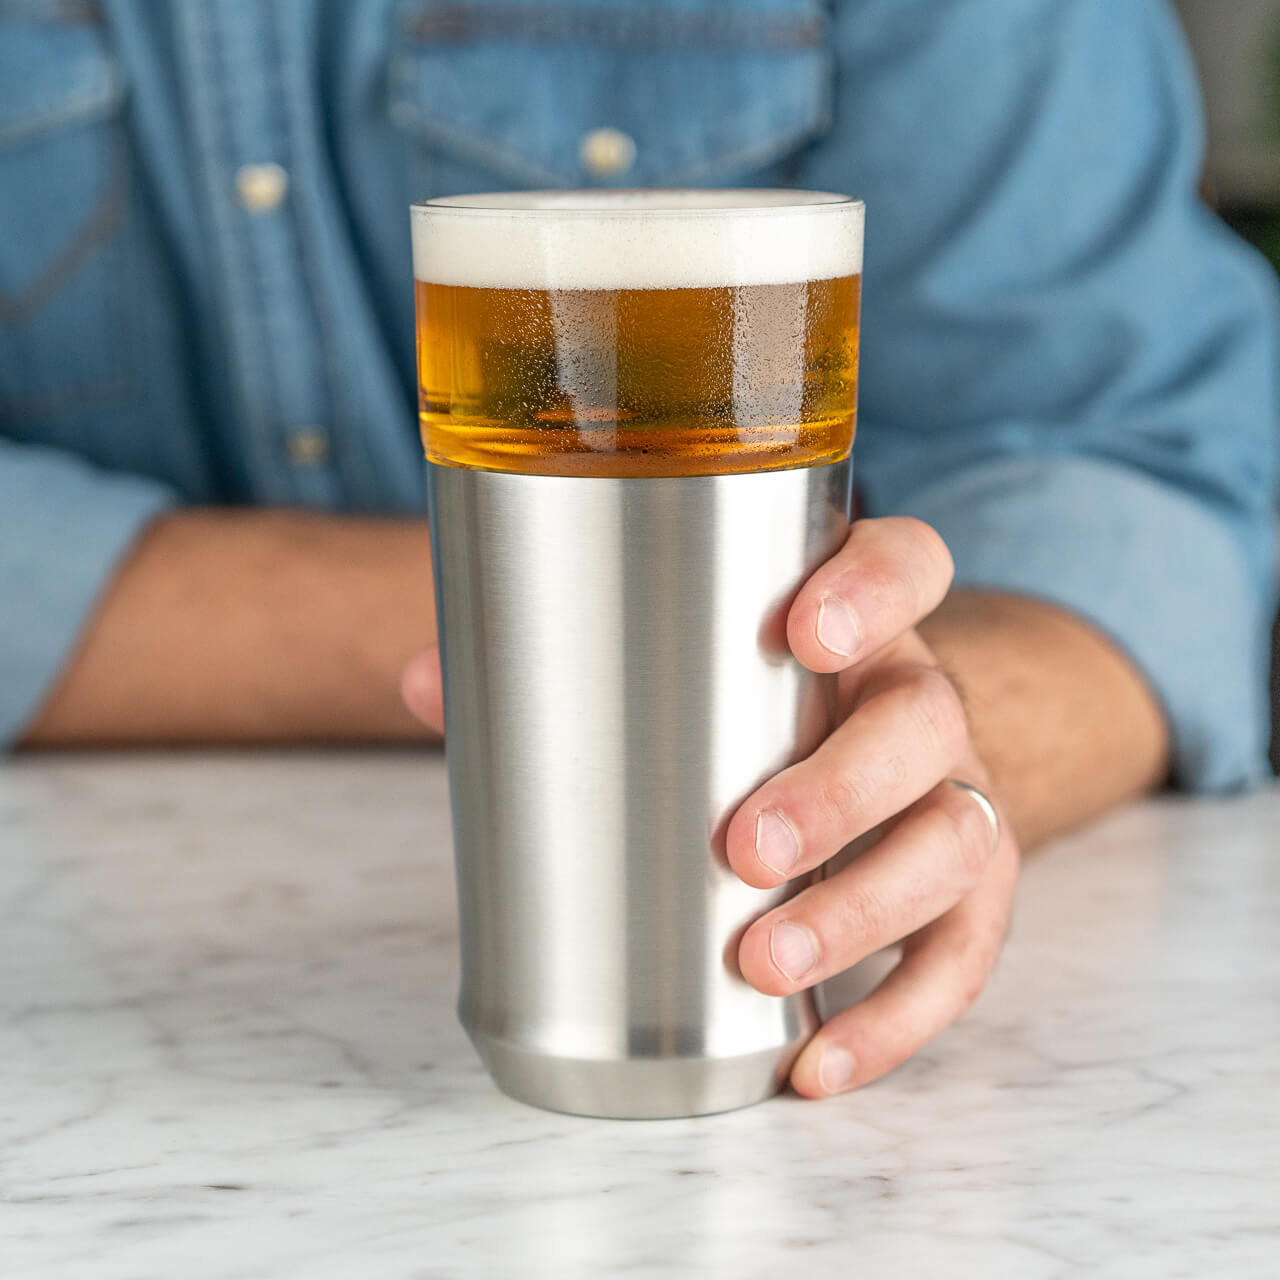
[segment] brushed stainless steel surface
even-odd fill
[[[461,1019],[499,1087],[517,1098],[557,1110],[612,1117],[682,1116],[731,1109],[775,1093],[816,1022],[809,997],[777,998],[756,993],[736,972],[736,943],[746,925],[792,890],[758,891],[738,881],[723,858],[723,830],[737,803],[767,776],[813,748],[829,726],[831,684],[799,668],[785,646],[785,614],[796,587],[839,546],[847,530],[852,463],[735,476],[615,479],[525,476],[427,465],[444,675],[446,727],[462,932]]]

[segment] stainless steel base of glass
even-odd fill
[[[554,1111],[600,1118],[625,1119],[656,1119],[690,1117],[734,1110],[774,1097],[785,1084],[789,1068],[815,1026],[807,1012],[797,1018],[794,1030],[784,1044],[753,1053],[724,1058],[682,1057],[645,1057],[610,1059],[579,1059],[555,1056],[492,1040],[471,1031],[470,1038],[495,1083],[503,1092],[520,1101]]]
[[[736,971],[737,943],[747,925],[800,886],[762,892],[741,883],[724,861],[724,829],[737,804],[763,779],[815,748],[830,726],[832,681],[804,671],[790,656],[785,639],[786,612],[800,582],[838,547],[847,533],[852,471],[849,461],[816,468],[731,476],[615,479],[526,476],[428,465],[462,944],[460,1017],[497,1085],[517,1099],[561,1111],[622,1119],[687,1116],[733,1109],[773,1095],[817,1023],[810,997],[765,997]]]

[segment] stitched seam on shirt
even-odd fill
[[[219,274],[225,276],[215,296],[215,306],[224,331],[226,372],[232,386],[230,400],[241,416],[234,426],[235,439],[244,438],[247,457],[244,480],[254,498],[267,501],[288,501],[288,487],[280,483],[279,467],[271,451],[266,426],[263,421],[262,376],[251,364],[246,377],[243,363],[262,360],[261,348],[246,325],[242,280],[243,251],[220,185],[231,169],[231,158],[226,155],[226,130],[219,118],[226,106],[215,98],[212,87],[219,83],[223,65],[219,40],[203,0],[183,0],[177,5],[185,55],[190,59],[195,157],[204,191],[202,201],[209,209]]]
[[[92,251],[105,243],[120,224],[124,210],[125,196],[120,166],[119,143],[111,145],[112,156],[105,190],[90,218],[41,274],[21,293],[14,295],[0,294],[0,323],[15,324],[43,306],[72,278]]]
[[[125,86],[116,61],[104,52],[103,67],[90,70],[103,70],[106,75],[84,88],[75,90],[70,96],[59,97],[12,113],[9,121],[0,126],[0,145],[7,145],[81,115],[89,120],[118,106],[125,95]],[[103,26],[103,17],[98,5],[91,0],[27,0],[24,4],[11,0],[0,0],[0,22],[20,20],[41,21],[50,24]]]
[[[270,424],[279,395],[259,306],[261,292],[251,246],[237,222],[237,215],[219,189],[213,197],[224,220],[231,280],[238,283],[237,297],[228,299],[228,321],[232,332],[233,374],[245,413],[243,426],[255,464],[248,478],[251,485],[262,485],[275,501],[289,501],[292,496],[287,480],[282,487],[279,461],[274,451]],[[203,24],[207,44],[202,74],[208,86],[210,120],[214,128],[207,171],[218,188],[233,175],[236,164],[231,103],[227,100],[228,55],[225,32],[207,15]],[[252,364],[242,364],[247,353],[252,352]],[[201,10],[206,0],[191,0]]]
[[[477,7],[447,3],[433,3],[405,15],[404,28],[410,38],[426,43],[448,44],[479,40],[578,41],[619,46],[649,45],[665,47],[692,45],[704,48],[730,48],[803,49],[820,45],[824,29],[821,17],[801,18],[779,15],[753,15],[729,12],[705,13],[671,13],[619,12],[599,7],[530,8],[522,5],[499,4]]]
[[[124,305],[125,287],[130,278],[125,243],[119,239],[112,243],[113,233],[120,233],[127,220],[130,201],[126,173],[127,157],[123,137],[113,138],[108,185],[94,217],[69,248],[77,252],[65,251],[34,288],[16,300],[0,299],[0,323],[14,323],[38,309],[70,281],[93,249],[103,248],[105,280],[102,292],[102,342],[117,338],[118,367],[94,379],[72,382],[69,376],[60,387],[45,391],[4,396],[5,407],[20,420],[78,407],[86,401],[118,400],[133,395],[137,387],[137,365],[133,357],[136,314]]]
[[[390,115],[394,122],[487,167],[506,171],[526,181],[562,185],[575,179],[574,171],[530,163],[518,153],[493,142],[489,136],[477,133],[451,120],[439,122],[419,108],[415,92],[415,59],[400,54],[394,59],[391,69],[391,96]]]
[[[355,407],[342,378],[333,375],[341,365],[341,352],[354,349],[359,341],[357,327],[347,308],[339,306],[334,313],[328,306],[315,221],[319,214],[299,199],[293,210],[299,258],[319,337],[318,357],[328,408],[328,428],[334,454],[334,486],[340,504],[348,504],[354,495],[362,506],[376,509],[378,485],[375,465],[367,438],[358,428]],[[306,101],[314,113],[314,99],[305,91],[305,67],[295,56],[283,61],[285,128],[300,192],[332,181],[313,143],[318,130],[298,126],[297,103]],[[298,44],[281,39],[281,46],[296,54]]]
[[[398,55],[391,68],[391,94],[390,115],[393,121],[461,157],[536,184],[566,185],[576,182],[580,176],[576,169],[530,163],[522,154],[506,147],[450,118],[439,118],[421,109],[414,91],[416,62],[412,56]],[[812,117],[762,141],[703,158],[681,169],[668,167],[649,175],[651,179],[678,186],[735,167],[758,168],[783,157],[807,140],[829,129],[833,115],[830,60],[823,67],[824,82],[818,110]]]
[[[285,394],[286,372],[282,362],[290,356],[282,353],[277,318],[279,301],[263,275],[263,245],[250,226],[236,232],[256,307],[254,318],[263,353],[261,390],[270,400],[267,418],[254,425],[255,432],[260,432],[262,445],[276,476],[283,476],[290,492],[289,501],[299,501],[299,481],[295,469],[286,466],[282,471],[281,454],[285,425],[293,416]],[[287,171],[292,163],[287,125],[281,122],[285,92],[282,82],[281,43],[273,22],[272,6],[253,6],[257,35],[267,75],[275,80],[268,113],[274,124],[280,124],[283,147],[279,159]],[[224,93],[222,101],[230,115],[232,108]],[[229,124],[227,138],[234,138],[234,126]],[[287,205],[282,213],[289,217]],[[227,173],[233,172],[229,163]]]
[[[663,182],[677,186],[699,182],[717,173],[729,170],[753,172],[786,156],[823,130],[825,121],[819,116],[815,120],[796,127],[782,134],[769,138],[767,142],[740,148],[730,152],[720,153],[682,169],[657,175]]]
[[[0,145],[8,146],[27,137],[70,121],[83,120],[88,122],[110,113],[120,105],[124,97],[123,85],[115,69],[110,68],[106,85],[97,85],[51,103],[23,112],[19,118],[0,126]]]

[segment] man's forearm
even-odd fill
[[[1093,628],[1071,615],[1038,601],[993,593],[955,591],[921,627],[921,633],[962,691],[978,750],[987,765],[1024,850],[1164,781],[1168,767],[1168,734],[1163,715],[1149,688],[1125,656]]]
[[[22,740],[23,746],[411,739],[426,735],[399,700],[399,673],[407,657],[436,639],[426,521],[333,517],[287,512],[192,510],[163,517],[148,530],[110,585],[59,681]]]
[[[425,522],[330,517],[288,512],[188,511],[162,518],[146,533],[107,591],[63,675],[22,740],[28,746],[110,743],[389,740],[422,737],[425,732],[399,701],[399,673],[406,659],[436,639]],[[1029,847],[1161,782],[1167,770],[1168,732],[1155,698],[1127,659],[1086,623],[1040,602],[991,593],[958,591],[920,627],[925,638],[962,689],[976,741],[1024,847]]]

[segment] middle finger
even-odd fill
[[[785,995],[823,980],[932,923],[978,887],[994,851],[990,821],[974,798],[945,781],[909,809],[879,842],[833,876],[817,883],[755,922],[743,936],[739,949],[740,970],[749,983],[768,995]]]

